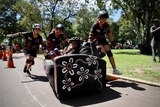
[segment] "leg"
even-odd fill
[[[34,65],[35,61],[34,63],[34,57],[31,57],[30,62],[28,65],[28,70],[32,71],[31,70],[31,66]]]
[[[29,55],[28,55],[26,59],[26,63],[24,69],[24,74],[25,72],[30,75],[32,74],[29,72],[31,69],[31,67],[34,63],[34,57],[33,57]]]
[[[160,41],[158,44],[158,51],[159,63],[160,61]]]
[[[116,67],[115,61],[112,53],[109,45],[105,45],[105,46],[100,45],[99,47],[101,48],[102,52],[105,52],[106,53],[108,57],[110,62],[113,69],[113,73],[116,74],[120,75],[121,73],[120,72]]]
[[[27,72],[30,76],[32,74],[28,71],[32,71],[31,70],[32,65],[34,65],[34,58],[37,57],[37,52],[35,51],[29,51],[28,57],[29,61],[29,63],[27,63]]]
[[[34,57],[30,56],[29,59],[30,61],[27,66],[27,72],[30,76],[32,74],[28,71],[31,71],[31,66],[34,65]]]
[[[27,67],[30,62],[30,59],[28,58],[26,58],[26,62],[23,70],[24,73],[27,72]]]
[[[110,59],[109,60],[111,64],[113,69],[116,69],[116,66],[115,61],[113,56],[112,56],[108,58]]]
[[[156,51],[154,38],[153,38],[150,43],[152,52],[153,62],[156,62],[155,53]]]

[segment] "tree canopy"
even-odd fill
[[[149,30],[151,26],[151,21],[155,18],[160,19],[160,1],[158,0],[0,0],[0,35],[2,39],[8,33],[13,33],[19,31],[30,31],[33,23],[40,23],[43,28],[42,34],[44,38],[47,37],[48,33],[59,23],[63,23],[66,29],[65,34],[69,37],[73,37],[71,36],[76,35],[82,38],[87,38],[89,32],[92,25],[97,19],[97,15],[100,10],[108,10],[109,15],[111,15],[117,10],[121,10],[122,14],[121,18],[115,23],[111,18],[111,27],[112,31],[116,38],[120,41],[124,39],[130,39],[136,43],[149,43],[151,36]]]

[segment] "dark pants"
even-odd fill
[[[36,56],[37,58],[37,51],[35,50],[27,50],[26,52],[25,50],[25,55],[29,55],[35,58]]]
[[[155,41],[154,38],[151,40],[151,44],[152,52],[153,60],[156,61],[156,52],[158,49],[159,62],[160,60],[160,41]]]

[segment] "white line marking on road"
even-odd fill
[[[42,107],[44,107],[38,100],[32,93],[30,89],[29,88],[25,82],[24,85],[27,90],[33,99]],[[20,73],[17,71],[22,81],[24,81],[24,80]]]

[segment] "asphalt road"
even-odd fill
[[[31,77],[28,76],[22,72],[24,64],[25,64],[25,56],[22,54],[13,54],[13,59],[15,67],[16,68],[7,68],[7,61],[4,61],[0,60],[0,107],[67,107],[71,106],[78,107],[76,106],[95,107],[160,107],[160,87],[156,87],[137,83],[128,81],[120,80],[110,82],[105,86],[107,87],[103,89],[101,93],[91,94],[78,96],[74,96],[65,100],[60,102],[55,96],[50,86],[44,70],[43,67],[43,60],[36,57],[35,64],[32,68],[32,72],[30,72],[34,75]]]

